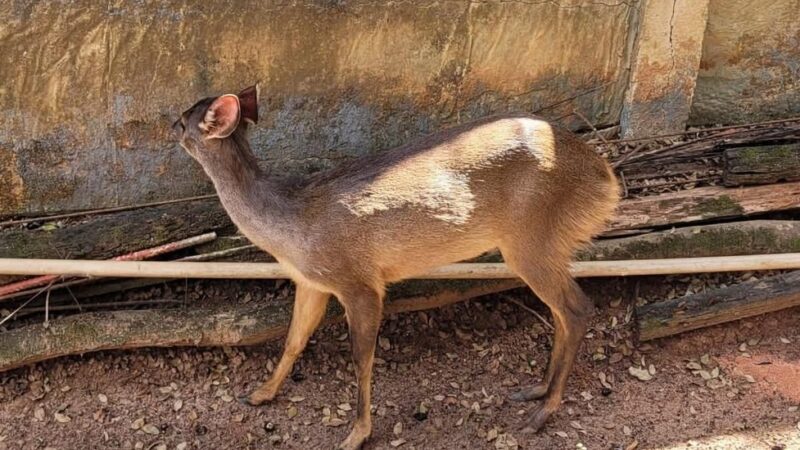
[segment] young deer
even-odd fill
[[[247,125],[257,121],[257,90],[254,85],[238,94],[202,99],[184,113],[174,126],[181,134],[181,145],[199,162],[213,182],[225,209],[244,235],[286,267],[297,287],[292,319],[282,358],[270,379],[242,400],[252,406],[271,401],[324,315],[331,294],[345,307],[358,386],[357,417],[351,432],[339,448],[356,450],[371,434],[370,398],[372,368],[386,285],[497,248],[507,264],[552,311],[555,327],[554,346],[544,380],[511,395],[512,400],[543,399],[526,420],[529,428],[537,431],[560,404],[571,368],[594,307],[568,273],[569,263],[576,248],[601,230],[618,203],[618,184],[608,164],[575,136],[540,119],[522,116],[483,119],[429,135],[411,144],[355,160],[346,165],[311,177],[301,186],[292,188],[272,178],[260,169],[246,138]]]

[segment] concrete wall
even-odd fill
[[[800,0],[773,0],[768,2],[753,0],[711,0],[703,47],[703,53],[690,122],[694,124],[738,123],[800,115]]]
[[[592,87],[609,84],[579,99],[544,112],[557,116],[576,108],[599,124],[617,122],[625,83],[632,7],[624,3],[611,6],[597,2],[563,2],[439,1],[418,0],[394,2],[316,0],[283,4],[277,1],[185,2],[157,0],[95,2],[90,0],[34,1],[0,2],[0,56],[13,63],[0,65],[0,201],[0,214],[36,213],[119,205],[205,192],[210,189],[198,166],[169,141],[168,127],[181,111],[203,96],[235,91],[261,79],[263,119],[253,137],[264,163],[295,171],[313,170],[344,158],[393,146],[451,123],[501,111],[533,111]]]
[[[260,79],[262,88],[262,119],[252,137],[265,166],[280,167],[280,173],[314,171],[353,156],[383,150],[448,125],[499,112],[536,112],[575,129],[587,125],[570,112],[577,110],[598,126],[619,123],[623,109],[644,111],[636,117],[645,133],[652,114],[675,107],[665,126],[683,128],[692,94],[683,89],[673,105],[653,107],[645,94],[653,89],[632,90],[636,83],[670,93],[673,85],[694,85],[695,64],[701,66],[692,113],[693,122],[722,122],[797,112],[798,0],[776,0],[766,9],[757,2],[734,1],[738,8],[757,12],[753,23],[726,0],[709,0],[708,21],[683,19],[679,0],[586,0],[526,1],[518,0],[426,1],[307,0],[294,2],[243,0],[223,2],[149,0],[97,2],[86,0],[10,0],[0,3],[0,138],[0,217],[131,204],[208,192],[211,188],[198,166],[174,144],[167,131],[179,113],[203,96],[235,91]],[[659,52],[644,50],[665,47],[686,52],[686,66],[665,65],[671,72],[645,70],[631,76],[631,67]],[[759,45],[762,36],[776,48],[770,51]],[[736,41],[729,27],[745,27]],[[767,87],[769,94],[762,105],[757,94]],[[679,42],[690,42],[695,50],[678,49]],[[737,98],[749,95],[744,106]]]

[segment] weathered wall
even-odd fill
[[[632,73],[620,121],[624,137],[640,137],[679,132],[684,130],[689,116],[701,57],[701,50],[706,24],[709,0],[652,0],[646,2],[642,13],[637,40],[632,61]]]
[[[690,122],[696,124],[737,123],[800,115],[800,0],[774,0],[767,2],[752,0],[711,0],[701,63]]]
[[[190,195],[210,188],[197,165],[171,142],[167,129],[179,112],[203,96],[234,91],[260,79],[262,86],[262,118],[253,138],[263,163],[296,171],[313,170],[351,156],[384,149],[449,124],[496,112],[537,110],[597,86],[603,87],[541,113],[559,118],[575,108],[599,125],[618,122],[624,93],[637,2],[591,1],[532,2],[489,0],[427,2],[423,0],[392,2],[325,0],[291,2],[243,0],[204,2],[150,0],[97,2],[88,0],[56,1],[12,0],[0,3],[0,80],[0,216],[109,206]]]

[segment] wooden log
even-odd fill
[[[291,316],[291,301],[278,301],[220,311],[204,309],[164,309],[84,313],[51,320],[47,329],[37,324],[10,330],[1,334],[3,344],[0,348],[0,372],[56,357],[94,352],[102,350],[149,347],[253,345],[284,336]],[[422,296],[389,300],[385,309],[385,314],[422,310],[439,307],[500,290],[505,290],[521,285],[517,280],[500,280],[487,283],[480,287],[463,290],[450,290]],[[336,302],[331,302],[325,322],[330,323],[342,320],[342,311]]]
[[[733,189],[714,186],[674,192],[628,200],[622,202],[608,230],[622,230],[657,227],[716,219],[748,216],[759,213],[788,210],[800,208],[800,181],[775,185],[757,186]]]
[[[103,215],[80,221],[66,223],[63,227],[52,229],[40,228],[33,230],[22,228],[10,228],[0,229],[0,256],[19,258],[76,258],[105,259],[142,249],[162,245],[192,236],[230,227],[231,222],[217,199],[209,199],[186,203],[171,204]],[[8,283],[19,278],[0,277],[0,285]]]
[[[677,334],[687,331],[741,319],[800,305],[800,270],[764,279],[712,290],[643,306],[637,310],[640,340],[645,341]]]
[[[723,181],[726,186],[769,184],[785,181],[795,181],[800,180],[800,142],[791,144],[733,148],[726,149],[723,153],[724,168]]]
[[[149,247],[153,247],[230,226],[231,222],[217,199],[209,199],[186,203],[172,204],[98,216],[85,221],[69,223],[60,228],[31,230],[18,228],[0,229],[0,256],[11,258],[80,258],[105,259]]]
[[[750,221],[692,226],[622,238],[599,240],[577,254],[580,260],[612,260],[674,258],[725,256],[800,252],[800,221],[778,220],[756,220]]]

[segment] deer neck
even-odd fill
[[[231,137],[220,142],[220,148],[206,153],[201,162],[206,172],[214,184],[222,204],[233,221],[244,235],[255,244],[263,248],[279,259],[291,252],[291,243],[296,242],[295,236],[299,231],[299,214],[300,208],[281,183],[270,178],[268,174],[260,169],[245,137],[238,130]]]

